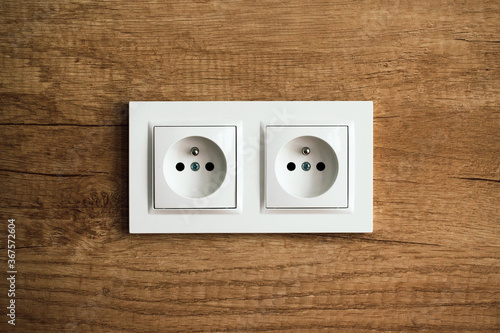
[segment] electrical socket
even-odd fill
[[[265,140],[266,158],[265,162],[266,178],[266,208],[271,209],[339,209],[348,208],[348,126],[341,125],[293,126],[267,126]]]
[[[130,102],[129,149],[130,233],[288,233],[369,232],[373,231],[373,102]],[[213,171],[207,170],[207,163],[215,165]],[[198,155],[191,153],[193,148],[198,148]]]
[[[155,209],[236,209],[236,126],[155,126],[153,130],[154,134],[154,195],[153,200]]]

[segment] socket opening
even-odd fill
[[[196,136],[190,136],[182,139],[176,142],[167,150],[163,163],[163,173],[168,186],[175,192],[181,196],[188,198],[201,198],[211,195],[219,189],[225,180],[227,172],[227,164],[225,156],[220,147],[214,142],[206,137]],[[197,153],[193,155],[193,147],[196,147]],[[180,172],[186,169],[186,164],[189,172]]]
[[[333,148],[325,141],[320,138],[312,136],[302,136],[291,140],[284,145],[279,151],[275,160],[275,170],[278,181],[282,188],[291,195],[302,198],[312,198],[320,196],[329,190],[333,185],[337,177],[339,166],[337,156]],[[304,147],[308,147],[308,154],[304,156]],[[300,166],[297,170],[298,172],[289,172],[296,170],[296,164]]]

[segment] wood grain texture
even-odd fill
[[[0,176],[1,248],[6,249],[7,218],[17,219],[17,330],[22,332],[177,331],[325,332],[340,331],[500,331],[500,3],[496,1],[262,1],[14,1],[0,1]],[[128,115],[127,102],[131,100],[374,100],[374,233],[359,235],[128,235]],[[0,278],[1,309],[7,306],[7,279]],[[0,309],[2,331],[13,330]]]

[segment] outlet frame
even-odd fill
[[[154,170],[153,175],[153,209],[170,209],[174,210],[181,209],[236,209],[237,196],[236,191],[236,186],[237,170],[233,170],[232,167],[237,165],[236,156],[236,126],[153,126],[153,166]],[[174,145],[182,140],[194,136],[199,136],[208,139],[218,146],[222,151],[225,156],[227,172],[224,180],[218,189],[204,199],[187,197],[175,192],[167,183],[164,176],[164,160],[165,155]],[[187,164],[183,172],[189,172]],[[162,155],[158,159],[156,154]],[[194,162],[197,158],[192,158]]]
[[[332,125],[322,124],[320,125],[309,125],[305,126],[295,125],[272,125],[266,126],[265,141],[265,203],[266,209],[290,210],[291,211],[307,209],[321,210],[340,209],[349,209],[349,125]],[[339,172],[333,185],[324,193],[316,197],[308,198],[303,198],[295,196],[287,192],[280,184],[275,171],[275,161],[280,150],[292,140],[299,138],[305,136],[311,136],[316,137],[322,140],[332,148],[338,160],[339,168]],[[297,170],[294,171],[296,177],[300,177],[301,172],[297,164]],[[336,134],[338,142],[331,137]],[[309,158],[303,157],[304,162]],[[342,135],[342,139],[337,137]]]
[[[129,227],[130,233],[316,233],[373,232],[373,102],[320,102],[129,102]],[[349,207],[345,209],[320,210],[308,209],[266,209],[265,204],[265,126],[279,125],[316,126],[320,124],[344,125],[349,127]],[[152,162],[153,158],[152,143],[154,126],[237,126],[237,200],[236,209],[179,209],[174,212],[167,209],[154,209],[152,203]]]

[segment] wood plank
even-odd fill
[[[314,329],[367,329],[377,326],[396,331],[422,329],[454,331],[469,327],[474,320],[474,330],[493,330],[498,322],[499,281],[500,269],[492,265],[499,260],[498,246],[455,249],[398,243],[374,243],[351,247],[352,242],[333,236],[311,235],[239,235],[233,236],[211,235],[171,236],[161,235],[150,237],[125,237],[117,242],[103,243],[89,242],[87,246],[67,246],[58,249],[30,248],[20,250],[20,255],[32,258],[19,260],[24,273],[19,281],[20,301],[35,311],[26,314],[27,318],[56,328],[61,323],[75,323],[79,328],[90,327],[119,330],[166,327],[172,330],[196,330],[203,321],[204,329],[265,331],[273,327],[280,330],[305,328]]]
[[[425,107],[418,107],[422,100],[463,109],[476,106],[495,105],[500,87],[498,80],[498,5],[495,1],[475,2],[471,4],[430,4],[424,1],[388,6],[371,5],[369,1],[354,7],[334,2],[305,3],[295,2],[283,6],[266,2],[238,3],[196,3],[181,1],[169,5],[153,3],[144,6],[140,3],[113,1],[72,3],[32,2],[23,7],[10,0],[3,3],[2,25],[5,32],[0,48],[5,74],[2,78],[1,123],[47,123],[126,124],[126,114],[122,105],[132,100],[375,100],[379,113],[394,112],[426,112]]]
[[[500,330],[500,211],[498,207],[500,175],[500,3],[496,1],[419,1],[390,3],[365,0],[354,3],[334,1],[202,1],[140,2],[121,0],[56,2],[7,0],[0,2],[0,217],[17,219],[17,330],[31,332],[80,331],[279,332],[302,331],[425,331],[443,332]],[[128,235],[128,106],[129,100],[374,100],[374,233],[358,235]],[[7,279],[1,278],[0,290],[8,290]],[[0,331],[13,330],[3,319]],[[6,240],[7,228],[0,228],[0,239]],[[4,291],[1,304],[8,302]]]

